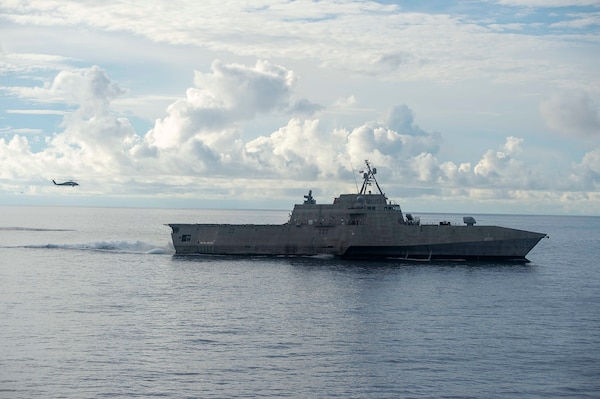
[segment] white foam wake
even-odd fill
[[[70,250],[81,250],[100,251],[120,253],[159,254],[172,254],[175,252],[172,245],[158,246],[157,245],[140,241],[123,241],[116,240],[112,241],[101,241],[88,243],[74,244],[56,244],[36,245],[24,246],[30,248],[61,249]]]

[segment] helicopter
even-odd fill
[[[66,181],[61,183],[57,183],[53,178],[52,181],[55,184],[53,185],[62,186],[70,186],[72,187],[79,186],[79,184],[73,180]]]

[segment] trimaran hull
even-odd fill
[[[177,254],[203,254],[265,256],[301,256],[330,255],[342,258],[402,258],[409,259],[526,260],[525,256],[546,234],[495,226],[475,226],[476,222],[471,216],[463,218],[465,225],[454,225],[443,221],[435,225],[421,225],[419,218],[403,214],[399,206],[385,196],[375,178],[377,171],[366,160],[366,170],[363,175],[364,182],[360,191],[355,194],[342,194],[330,204],[317,204],[310,190],[302,204],[296,204],[287,223],[279,225],[217,224],[171,224],[173,243]],[[374,185],[379,193],[370,192]]]
[[[330,255],[348,259],[371,258],[441,259],[487,260],[526,260],[526,255],[546,234],[493,226],[407,226],[399,226],[386,236],[372,234],[373,229],[354,226],[269,225],[171,224],[173,240],[177,254],[206,254],[260,256],[301,256]]]

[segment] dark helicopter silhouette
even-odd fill
[[[78,186],[80,185],[76,182],[72,180],[66,181],[61,183],[57,183],[53,178],[52,181],[55,185],[60,186],[69,186],[73,187]]]

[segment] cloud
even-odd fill
[[[397,166],[406,171],[411,170],[407,161],[410,157],[424,153],[436,153],[439,146],[440,135],[435,133],[416,136],[409,134],[404,134],[397,131],[384,124],[368,122],[361,126],[354,128],[348,136],[347,149],[352,158],[359,161],[366,157],[383,166]],[[409,130],[415,129],[414,125]]]
[[[524,164],[513,156],[520,151],[520,146],[522,139],[511,136],[507,138],[501,151],[488,150],[480,161],[475,165],[474,170],[475,175],[487,178],[491,178],[497,182],[502,179],[506,184],[506,179],[511,179],[523,176],[524,172]]]
[[[180,98],[168,107],[166,116],[156,120],[154,127],[142,137],[132,136],[127,140],[131,163],[149,173],[189,176],[208,173],[221,175],[271,178],[282,177],[310,180],[337,177],[352,170],[352,165],[360,165],[365,159],[412,173],[409,160],[416,154],[438,152],[440,134],[426,132],[415,124],[413,112],[405,105],[394,107],[387,115],[387,120],[381,123],[371,121],[350,130],[338,129],[331,132],[322,128],[319,119],[293,118],[283,127],[268,135],[244,141],[243,124],[261,114],[273,113],[286,114],[290,112],[290,100],[296,80],[294,72],[262,60],[250,67],[237,64],[227,64],[217,61],[212,64],[210,73],[195,72],[194,87],[187,89],[185,98]],[[105,97],[104,105],[110,103],[115,94],[105,88],[94,93],[96,101]],[[293,104],[305,104],[311,111],[323,109],[308,100],[300,100]],[[81,116],[77,111],[68,125],[76,125]],[[353,103],[357,100],[352,97],[346,102]],[[88,80],[93,80],[94,74],[88,74]],[[71,128],[63,133],[68,135]]]
[[[408,164],[413,173],[404,172],[404,178],[409,180],[414,177],[414,182],[440,188],[482,189],[488,194],[491,187],[504,190],[510,189],[517,190],[537,189],[538,186],[550,183],[542,181],[542,174],[519,157],[522,152],[521,146],[524,140],[510,135],[499,150],[487,150],[473,168],[470,162],[440,161],[434,151],[430,152],[425,151],[410,158]],[[475,189],[472,193],[478,193]]]
[[[0,130],[0,135],[4,134],[19,135],[32,136],[36,136],[45,134],[45,133],[42,129],[24,128],[3,128],[1,129]]]
[[[126,172],[130,160],[127,154],[130,147],[140,140],[127,119],[114,117],[109,103],[124,92],[98,66],[89,68],[60,71],[51,82],[47,82],[41,87],[34,87],[27,91],[22,91],[22,95],[36,100],[57,103],[62,102],[75,106],[74,110],[64,113],[61,132],[46,138],[46,146],[40,151],[34,153],[28,140],[20,134],[15,135],[7,142],[0,142],[0,156],[4,160],[2,175],[21,178],[37,178],[49,175],[88,175]]]
[[[0,43],[0,74],[25,74],[49,70],[54,70],[52,71],[68,68],[70,63],[71,63],[75,60],[71,58],[50,54],[20,53],[8,53],[4,51]]]
[[[326,109],[322,105],[315,103],[311,102],[306,99],[300,99],[295,102],[290,108],[288,112],[293,115],[298,115],[306,117],[309,117],[320,111]]]
[[[0,10],[3,20],[30,27],[80,28],[103,32],[131,33],[157,43],[178,46],[188,46],[241,57],[306,60],[328,70],[334,68],[361,76],[365,74],[398,81],[431,80],[444,82],[477,78],[525,81],[540,78],[540,69],[555,79],[579,77],[582,82],[586,80],[578,65],[564,63],[557,69],[554,54],[567,40],[570,44],[574,37],[547,36],[525,33],[518,35],[495,32],[493,23],[499,14],[497,7],[490,5],[488,14],[481,15],[482,7],[440,7],[439,12],[430,12],[430,7],[402,6],[372,2],[342,2],[330,0],[320,1],[317,6],[307,1],[280,2],[267,0],[259,8],[236,2],[223,2],[216,6],[211,2],[168,3],[157,6],[151,1],[137,1],[90,4],[86,2],[63,0],[33,0],[26,2],[10,0],[2,2]],[[534,7],[581,5],[598,5],[596,0],[507,0],[498,3],[511,6]],[[502,26],[521,27],[522,20],[517,20]],[[592,31],[588,36],[593,40],[595,35]],[[546,50],[532,52],[531,48]],[[59,65],[62,60],[55,60],[54,64]],[[31,65],[28,60],[20,65]],[[493,45],[495,52],[488,51]]]
[[[557,93],[545,100],[540,105],[540,113],[542,118],[549,128],[564,135],[582,138],[595,137],[600,136],[600,105],[593,100],[587,92],[581,90],[575,91]]]
[[[600,25],[600,12],[594,12],[596,13],[589,12],[591,13],[573,13],[568,15],[574,19],[566,21],[561,21],[550,25],[555,28],[569,28],[582,29],[586,28]]]
[[[95,178],[129,179],[136,184],[123,185],[122,190],[137,190],[142,181],[149,193],[163,184],[181,188],[177,195],[202,196],[210,189],[234,184],[238,194],[244,195],[245,182],[252,178],[252,187],[282,189],[305,179],[332,187],[352,180],[350,170],[369,158],[392,187],[411,186],[410,195],[475,188],[516,198],[516,190],[594,190],[593,146],[597,146],[598,106],[598,0],[533,0],[414,2],[267,0],[257,4],[234,2],[173,2],[147,1],[7,0],[0,2],[0,70],[4,113],[0,112],[2,151],[20,154],[19,165],[9,156],[2,165],[7,174],[24,177],[30,172],[78,177],[89,172]],[[536,140],[541,118],[554,130],[572,138],[585,138],[588,156],[581,154],[581,140]],[[553,88],[577,91],[548,95]],[[173,191],[156,189],[166,196]],[[102,191],[107,184],[93,184]]]
[[[55,110],[50,110],[32,109],[28,109],[26,110],[6,110],[5,112],[8,114],[14,114],[35,115],[66,115],[67,111]]]
[[[179,99],[167,108],[167,116],[157,120],[154,126],[145,136],[143,141],[131,150],[134,155],[156,157],[165,165],[169,165],[172,174],[185,163],[195,166],[181,169],[187,174],[205,171],[213,165],[219,165],[220,161],[231,167],[243,158],[240,124],[255,117],[258,113],[283,112],[289,109],[289,101],[292,89],[296,79],[293,72],[283,67],[264,61],[259,61],[252,67],[236,64],[225,64],[217,60],[212,64],[210,73],[195,72],[194,87],[187,89],[185,98]]]
[[[287,116],[294,91],[295,74],[286,68],[262,61],[252,66],[214,62],[210,73],[197,73],[194,86],[187,89],[185,95],[172,103],[149,131],[137,133],[127,118],[114,114],[113,104],[124,92],[102,69],[95,67],[62,71],[52,81],[31,90],[42,98],[54,96],[54,102],[60,98],[74,108],[64,116],[60,131],[47,138],[43,149],[34,152],[31,142],[23,134],[15,134],[10,138],[0,138],[0,178],[25,180],[56,176],[84,176],[101,181],[136,181],[132,192],[144,192],[144,184],[153,189],[158,185],[169,186],[168,192],[174,195],[216,197],[231,193],[242,196],[244,180],[261,189],[269,182],[281,191],[305,181],[335,193],[352,181],[352,172],[368,158],[386,177],[386,187],[392,192],[408,186],[405,195],[452,190],[472,198],[523,198],[523,192],[542,189],[581,190],[597,189],[600,169],[600,151],[594,149],[561,175],[545,176],[523,157],[525,140],[511,135],[497,150],[486,150],[474,166],[468,161],[443,159],[439,152],[442,141],[441,133],[426,131],[417,125],[414,112],[405,104],[393,106],[377,121],[367,121],[348,129],[330,129],[317,118],[294,117],[274,131],[251,138],[245,137],[245,122],[269,113]],[[345,104],[353,104],[359,101],[351,97]],[[125,189],[108,187],[101,190],[120,190]],[[243,95],[235,96],[241,86]]]
[[[500,4],[512,6],[531,7],[549,7],[553,8],[558,7],[586,6],[600,6],[600,1],[596,0],[498,0],[499,5]]]
[[[296,118],[291,120],[288,124],[269,136],[262,136],[247,143],[244,148],[244,157],[253,170],[261,171],[260,175],[296,178],[307,180],[337,176],[338,170],[345,162],[343,162],[344,149],[346,142],[346,131],[334,131],[331,135],[321,129],[318,120],[301,120]]]
[[[414,112],[405,105],[400,105],[392,108],[385,116],[383,122],[394,131],[413,136],[422,136],[427,135],[427,133],[414,124]]]
[[[3,166],[0,170],[0,178],[9,180],[18,179],[26,176],[28,177],[32,174],[39,173],[42,168],[31,169],[30,162],[15,162],[15,160],[31,160],[33,156],[30,150],[28,139],[21,135],[15,135],[7,142],[4,138],[0,138],[0,162]]]
[[[352,95],[349,96],[344,98],[340,98],[336,99],[333,105],[333,107],[338,108],[343,108],[341,109],[350,108],[356,106],[357,102],[357,100],[356,96]]]
[[[434,181],[436,176],[440,173],[439,168],[439,163],[437,159],[430,153],[422,153],[413,158],[414,163],[413,169],[417,172],[418,180],[428,182]]]
[[[289,111],[289,104],[296,78],[293,71],[261,60],[251,67],[214,61],[210,73],[196,73],[193,87],[187,89],[186,96],[175,101],[168,107],[166,116],[156,120],[154,127],[142,136],[135,133],[127,119],[112,116],[111,103],[124,92],[98,67],[60,72],[52,82],[31,90],[41,98],[53,95],[79,107],[65,116],[63,124],[65,129],[48,140],[48,147],[42,154],[77,169],[90,168],[98,173],[118,171],[132,173],[142,171],[159,175],[190,176],[206,173],[222,175],[271,178],[280,177],[311,180],[316,179],[339,178],[368,159],[380,168],[387,168],[398,178],[416,183],[464,184],[473,181],[506,185],[522,174],[523,163],[512,157],[520,152],[521,139],[509,136],[501,151],[488,151],[472,170],[469,162],[439,161],[436,155],[441,144],[441,134],[424,130],[416,124],[413,111],[407,105],[396,105],[384,114],[380,122],[368,121],[349,130],[339,129],[328,131],[322,127],[318,119],[294,118],[273,133],[244,141],[243,122],[256,117],[260,113],[278,112],[284,114]],[[343,103],[354,104],[358,101],[352,95]],[[17,147],[27,147],[26,142]]]
[[[98,107],[107,108],[109,103],[125,92],[117,84],[111,81],[104,70],[97,66],[93,66],[89,68],[61,70],[51,82],[46,82],[43,86],[29,87],[3,87],[4,90],[22,99],[31,100],[35,102],[76,105],[85,113],[94,114]],[[61,113],[58,111],[37,110],[39,111],[28,110],[27,112],[47,113],[52,112]]]
[[[583,189],[592,187],[596,190],[600,189],[600,148],[597,148],[587,153],[586,153],[582,159],[581,163],[573,165],[573,172],[569,179]]]
[[[234,113],[238,114],[238,118],[251,118],[258,112],[268,112],[279,106],[288,99],[291,90],[297,79],[292,71],[280,66],[259,60],[253,68],[238,64],[224,64],[219,61],[212,62],[211,73],[207,74],[196,71],[194,79],[195,87],[210,92],[213,97],[218,93],[218,101],[222,102],[224,107]]]

